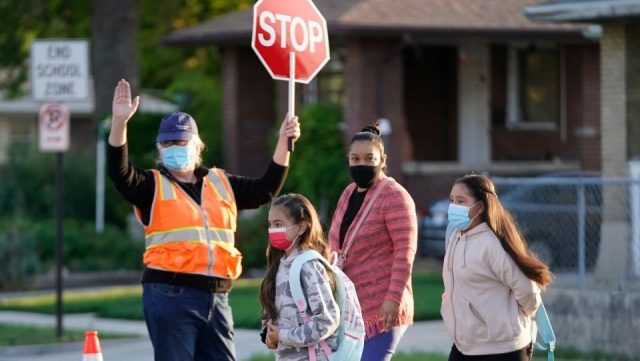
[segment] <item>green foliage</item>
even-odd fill
[[[243,256],[242,263],[245,271],[250,268],[262,268],[266,266],[266,259],[265,252],[268,244],[267,221],[268,206],[265,205],[249,214],[246,214],[250,211],[244,211],[238,220],[237,231],[237,239],[236,246],[241,252]]]
[[[0,224],[0,228],[8,230],[5,234],[0,234],[0,259],[3,260],[0,264],[0,289],[15,289],[25,284],[28,279],[39,271],[41,267],[40,263],[33,250],[36,246],[36,241],[32,235],[19,232],[19,228],[26,228],[26,224],[19,225],[15,224]]]
[[[291,165],[284,188],[282,193],[296,192],[306,196],[312,203],[318,212],[323,223],[328,226],[339,197],[346,186],[350,182],[342,133],[338,127],[342,120],[342,115],[338,107],[326,104],[309,104],[304,107],[299,115],[301,126],[302,136],[296,144],[294,152],[291,157]]]
[[[29,57],[31,41],[36,38],[88,38],[91,32],[90,23],[90,1],[82,0],[50,0],[46,1],[26,0],[21,1],[5,0],[0,0],[0,69],[9,71],[4,82],[0,81],[0,89],[7,89],[10,96],[15,96],[20,94],[21,87],[28,77],[27,61]]]
[[[53,154],[40,153],[31,145],[17,144],[12,146],[8,153],[8,161],[0,166],[0,200],[0,214],[11,215],[15,218],[22,218],[37,221],[54,218],[54,204],[55,184],[54,180],[55,158]],[[64,157],[64,217],[93,223],[95,219],[95,160],[88,155],[69,153]],[[106,194],[107,204],[112,206],[105,208],[105,221],[121,226],[125,225],[124,216],[131,212],[131,207],[121,200],[113,186],[107,181]]]
[[[63,255],[65,268],[73,272],[117,270],[137,270],[142,268],[142,255],[144,251],[144,242],[133,240],[124,232],[112,225],[106,224],[102,234],[96,234],[93,224],[68,218],[63,224]],[[0,221],[0,259],[7,260],[0,265],[0,271],[3,276],[0,280],[0,289],[14,289],[26,286],[28,278],[39,272],[53,271],[55,264],[56,226],[55,220],[45,220],[36,222],[16,218]]]
[[[72,271],[138,270],[142,268],[142,255],[144,251],[144,243],[140,241],[134,241],[124,232],[117,228],[107,224],[102,234],[95,234],[94,224],[69,219],[64,222],[63,228],[64,246],[63,250],[65,267]],[[55,260],[55,251],[56,229],[54,221],[49,220],[33,224],[30,232],[37,241],[37,249],[39,258],[46,270],[53,268]]]

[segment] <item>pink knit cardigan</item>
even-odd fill
[[[415,204],[407,191],[392,178],[384,176],[389,182],[378,196],[359,230],[347,255],[342,269],[354,283],[363,313],[367,337],[369,339],[384,331],[380,310],[384,300],[390,300],[400,305],[399,318],[395,326],[409,325],[413,323],[414,307],[411,280],[412,267],[417,245],[417,226]],[[339,231],[350,197],[356,186],[353,182],[342,193],[332,220],[329,237],[332,250],[339,252]],[[345,244],[350,237],[375,191],[383,183],[379,179],[368,191],[361,207],[345,236]]]

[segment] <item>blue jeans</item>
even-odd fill
[[[213,293],[188,287],[157,283],[143,283],[143,296],[144,314],[151,341],[154,349],[155,361],[195,361],[214,360],[235,361],[235,354],[233,321],[227,293]]]
[[[404,334],[408,327],[409,326],[398,326],[400,327],[395,327],[390,330],[377,335],[370,339],[365,341],[363,353],[360,361],[390,361],[400,340]]]

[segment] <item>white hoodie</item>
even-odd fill
[[[441,313],[446,329],[460,352],[466,355],[482,355],[506,353],[521,349],[531,343],[531,319],[541,302],[540,290],[537,284],[524,275],[512,259],[502,247],[499,240],[485,222],[462,234],[459,230],[454,231],[448,243],[443,268],[443,276],[445,291],[442,297]]]

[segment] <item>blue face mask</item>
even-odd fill
[[[478,202],[470,207],[465,206],[453,203],[450,203],[448,210],[448,220],[451,225],[456,229],[465,230],[470,225],[472,221],[479,213],[472,218],[469,217],[469,213],[470,209],[474,207]]]
[[[190,145],[184,146],[174,145],[169,147],[161,149],[161,153],[162,161],[163,165],[170,169],[177,170],[182,170],[189,167],[195,160],[195,153]]]

